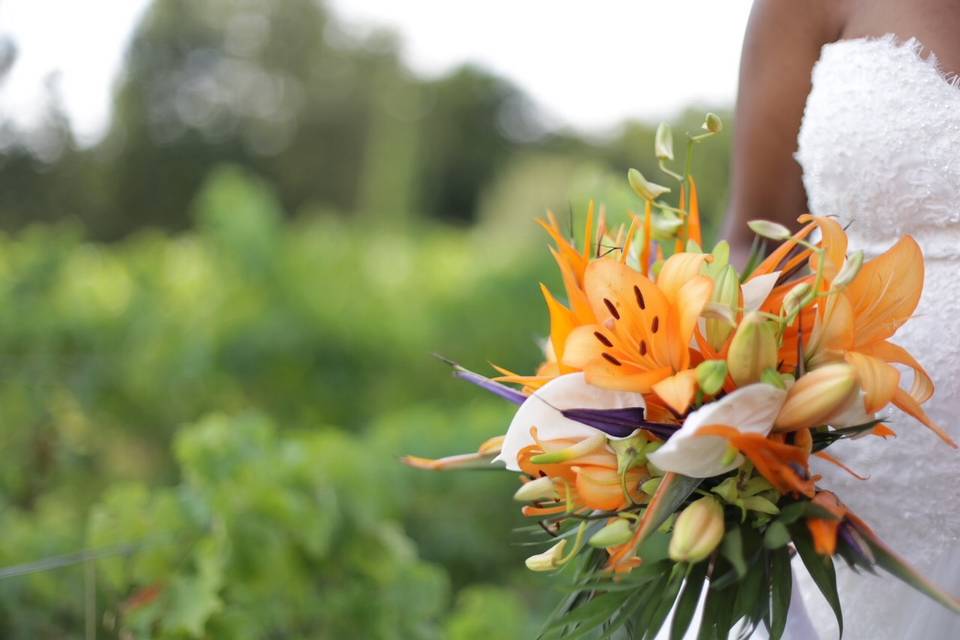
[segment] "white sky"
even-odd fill
[[[560,123],[594,131],[610,128],[626,117],[654,118],[667,116],[689,103],[732,104],[735,93],[739,52],[751,0],[593,0],[589,2],[537,0],[327,0],[351,30],[365,31],[376,26],[393,28],[400,35],[404,59],[419,73],[433,76],[469,60],[509,78],[528,93],[544,112]],[[58,72],[60,94],[81,142],[95,142],[109,123],[111,91],[131,32],[150,0],[0,0],[0,33],[13,36],[19,53],[12,71],[0,87],[0,120],[12,119],[24,127],[36,122],[49,74]]]

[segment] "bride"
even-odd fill
[[[742,256],[749,250],[745,221],[761,217],[794,226],[798,214],[809,210],[818,215],[835,215],[850,228],[851,248],[862,248],[869,257],[886,249],[902,234],[911,234],[924,249],[927,280],[917,316],[896,339],[925,365],[939,388],[926,409],[954,438],[960,439],[960,85],[953,74],[960,71],[960,3],[956,0],[757,0],[744,43],[736,121],[732,198],[728,237]],[[896,414],[889,414],[889,423],[898,433],[898,442],[836,448],[838,457],[869,480],[860,481],[834,468],[815,469],[845,502],[874,527],[880,537],[946,590],[960,594],[960,454]],[[893,579],[854,574],[838,561],[838,578],[845,617],[846,639],[960,639],[960,619]],[[802,599],[819,638],[837,638],[836,624],[826,602],[796,563]],[[793,639],[812,637],[814,632],[793,629]]]

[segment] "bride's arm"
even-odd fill
[[[731,201],[726,223],[725,235],[731,242],[735,258],[742,267],[752,240],[745,222],[757,218],[773,220],[793,228],[798,216],[806,211],[807,203],[799,166],[793,157],[805,102],[810,89],[810,73],[823,44],[838,39],[842,31],[844,2],[840,0],[756,0],[751,13],[743,46],[734,128],[732,167]]]

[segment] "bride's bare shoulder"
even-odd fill
[[[854,8],[855,0],[806,0],[799,2],[792,0],[755,0],[752,9],[748,32],[761,31],[804,39],[808,42],[824,43],[839,39],[844,30],[849,14]]]

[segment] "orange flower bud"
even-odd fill
[[[855,370],[851,365],[844,363],[836,363],[823,366],[799,378],[789,391],[785,402],[774,424],[774,431],[790,431],[823,425],[831,416],[846,405],[858,390],[858,382]]]
[[[677,518],[669,545],[669,555],[672,560],[679,562],[683,561],[694,563],[705,559],[719,544],[725,532],[723,509],[719,502],[713,497],[703,497],[689,505]]]
[[[760,380],[765,369],[776,368],[778,357],[778,344],[775,324],[756,312],[751,312],[744,317],[731,342],[727,357],[729,373],[737,386],[741,387]]]

